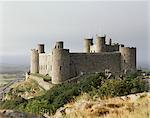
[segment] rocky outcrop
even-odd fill
[[[120,118],[120,116],[122,116],[121,118],[126,118],[124,117],[133,118],[137,118],[136,114],[137,115],[139,112],[139,116],[143,118],[148,118],[146,114],[146,113],[149,114],[148,111],[150,111],[150,102],[147,101],[150,101],[150,93],[139,93],[137,94],[133,94],[126,96],[112,98],[101,100],[100,98],[92,99],[85,99],[85,96],[87,95],[82,95],[81,99],[77,99],[76,102],[74,102],[67,104],[63,107],[57,110],[56,114],[52,117],[55,118],[69,117],[74,118],[102,118]],[[144,110],[140,112],[138,111],[142,109]],[[145,115],[142,114],[144,113]]]
[[[48,90],[53,87],[53,85],[49,83],[44,81],[42,77],[40,77],[32,75],[28,75],[28,79],[32,79],[36,81],[37,81],[38,84],[46,90]]]
[[[46,118],[43,116],[33,115],[21,112],[10,110],[0,110],[0,118]]]

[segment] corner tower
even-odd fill
[[[38,44],[38,53],[45,53],[44,48],[44,44]]]
[[[106,51],[105,50],[105,38],[107,37],[103,36],[105,37],[99,37],[99,35],[96,39],[96,48],[95,52],[98,53]]]
[[[87,38],[85,39],[84,40],[84,52],[86,53],[90,53],[90,46],[93,45],[93,39],[89,39]]]
[[[70,60],[69,49],[63,49],[63,43],[62,41],[60,42],[56,42],[55,48],[52,51],[52,83],[55,84],[60,84],[67,80],[68,78],[69,80],[70,74]]]
[[[132,72],[136,71],[136,48],[134,47],[131,48],[129,47],[120,46],[119,49],[120,54],[121,52],[121,64],[122,62],[121,67],[122,71],[126,73],[128,72]]]
[[[30,72],[33,73],[38,73],[39,71],[39,54],[37,49],[31,49],[31,52],[30,59],[31,57],[30,62]]]
[[[63,49],[63,41],[58,41],[57,43],[56,41],[55,48],[56,49]]]

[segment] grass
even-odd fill
[[[41,95],[44,91],[44,89],[38,85],[38,84],[35,80],[29,79],[28,80],[17,83],[13,85],[12,84],[12,89],[7,93],[5,99],[12,100],[10,99],[15,99],[15,97],[17,97],[21,96],[23,98],[27,99],[37,96]]]
[[[65,118],[149,118],[150,114],[150,102],[148,102],[150,99],[150,94],[148,93],[141,93],[136,96],[137,98],[136,100],[132,101],[132,99],[126,99],[122,100],[121,97],[116,97],[102,100],[99,98],[96,100],[92,98],[87,94],[80,95],[76,101],[65,105],[64,108],[66,112],[65,112],[66,114],[62,116]],[[54,116],[54,118],[57,118],[57,112]],[[132,98],[133,95],[130,95],[127,97]]]
[[[17,79],[16,78],[16,75],[12,74],[0,74],[0,87],[4,86],[13,80]]]
[[[41,74],[37,73],[31,73],[31,75],[43,78],[44,81],[49,82],[51,81],[51,77],[49,75],[45,75],[45,76]]]
[[[50,115],[54,114],[58,108],[62,107],[66,104],[75,100],[77,96],[78,96],[84,93],[88,94],[90,97],[95,99],[96,101],[97,99],[97,97],[103,99],[111,97],[126,95],[133,93],[136,93],[146,91],[148,90],[147,85],[144,80],[141,79],[134,76],[130,76],[126,77],[123,79],[112,79],[106,80],[105,76],[101,74],[92,74],[94,75],[89,75],[89,76],[85,78],[80,80],[76,83],[67,83],[59,85],[56,85],[48,91],[43,94],[43,95],[36,97],[33,98],[26,101],[21,101],[18,97],[18,102],[17,99],[11,103],[11,100],[2,102],[0,103],[0,107],[3,108],[7,107],[8,109],[8,104],[5,103],[10,103],[10,108],[13,108],[13,109],[23,111],[31,113],[40,114],[44,114],[45,112],[43,111],[45,111]],[[119,107],[118,103],[117,105],[113,105],[116,107],[118,106]],[[32,91],[32,87],[28,89]],[[112,103],[110,106],[114,107],[113,106]],[[13,102],[13,106],[11,106],[12,104]],[[13,107],[15,105],[14,109]],[[105,108],[104,112],[106,110]]]
[[[135,101],[135,103],[132,103],[134,104],[130,106],[125,110],[120,110],[119,112],[119,110],[106,116],[105,118],[149,118],[150,116],[150,103],[146,101],[138,102],[138,104],[137,106]]]
[[[150,73],[150,70],[143,70],[143,72]]]

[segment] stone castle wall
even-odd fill
[[[106,52],[110,52],[119,51],[119,44],[116,44],[112,45],[105,45],[105,47],[106,49],[105,48]]]
[[[48,54],[42,53],[40,54],[39,55],[39,73],[45,75],[49,74],[50,76],[51,74],[51,56]]]
[[[121,44],[112,44],[111,38],[108,45],[107,43],[106,45],[105,38],[106,37],[97,37],[96,40],[96,44],[93,43],[93,39],[92,38],[84,39],[84,54],[83,52],[79,53],[71,53],[70,54],[69,49],[64,49],[62,41],[56,42],[56,44],[53,49],[51,53],[47,54],[45,53],[43,44],[39,44],[38,46],[38,50],[36,49],[31,50],[31,63],[30,72],[33,73],[39,73],[45,75],[49,74],[52,78],[52,83],[57,84],[63,83],[65,81],[73,77],[75,77],[81,74],[82,73],[90,73],[101,72],[105,72],[105,70],[108,70],[113,73],[132,72],[136,70],[136,48],[123,47],[125,46]]]
[[[53,83],[62,83],[62,80],[66,80],[72,77],[74,77],[79,75],[82,73],[90,73],[99,72],[103,72],[107,69],[109,69],[112,73],[116,73],[121,71],[121,53],[117,52],[109,53],[110,52],[100,53],[68,53],[67,49],[65,55],[63,55],[59,53],[63,50],[61,49],[58,50],[54,52],[53,50],[53,59],[55,60],[52,60],[52,56],[45,54],[40,54],[39,57],[39,73],[44,75],[48,74],[54,78],[56,82]],[[60,77],[64,77],[63,79]],[[62,63],[60,61],[61,59]],[[67,54],[67,59],[66,57]],[[51,73],[53,72],[53,74]],[[52,70],[53,68],[53,71]]]
[[[70,53],[70,72],[71,76],[76,76],[82,73],[82,72],[85,73],[102,72],[106,71],[105,70],[105,69],[109,69],[112,73],[116,72],[120,72],[121,70],[121,54],[118,52],[111,53],[105,52],[107,53]]]

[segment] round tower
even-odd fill
[[[44,44],[38,44],[38,53],[45,53],[44,48]]]
[[[97,37],[96,40],[96,48],[95,52],[100,53],[101,52],[105,52],[105,36],[103,37]]]
[[[109,41],[109,45],[112,45],[112,39],[110,37]]]
[[[52,83],[54,84],[58,84],[62,83],[68,79],[69,79],[70,75],[70,60],[69,49],[58,48],[54,48],[52,51]]]
[[[126,73],[128,72],[132,72],[136,71],[136,48],[132,47],[133,48],[128,47],[124,47],[120,46],[119,49],[119,50],[121,54],[122,59],[121,60],[122,63],[121,66],[122,71]]]
[[[93,43],[93,39],[84,39],[84,52],[86,53],[90,53],[90,47]]]
[[[57,43],[56,41],[55,48],[62,48],[63,50],[63,41],[58,41]]]
[[[38,73],[39,71],[39,54],[37,49],[31,49],[31,53],[30,57],[31,55],[30,64],[30,72],[33,73]]]

